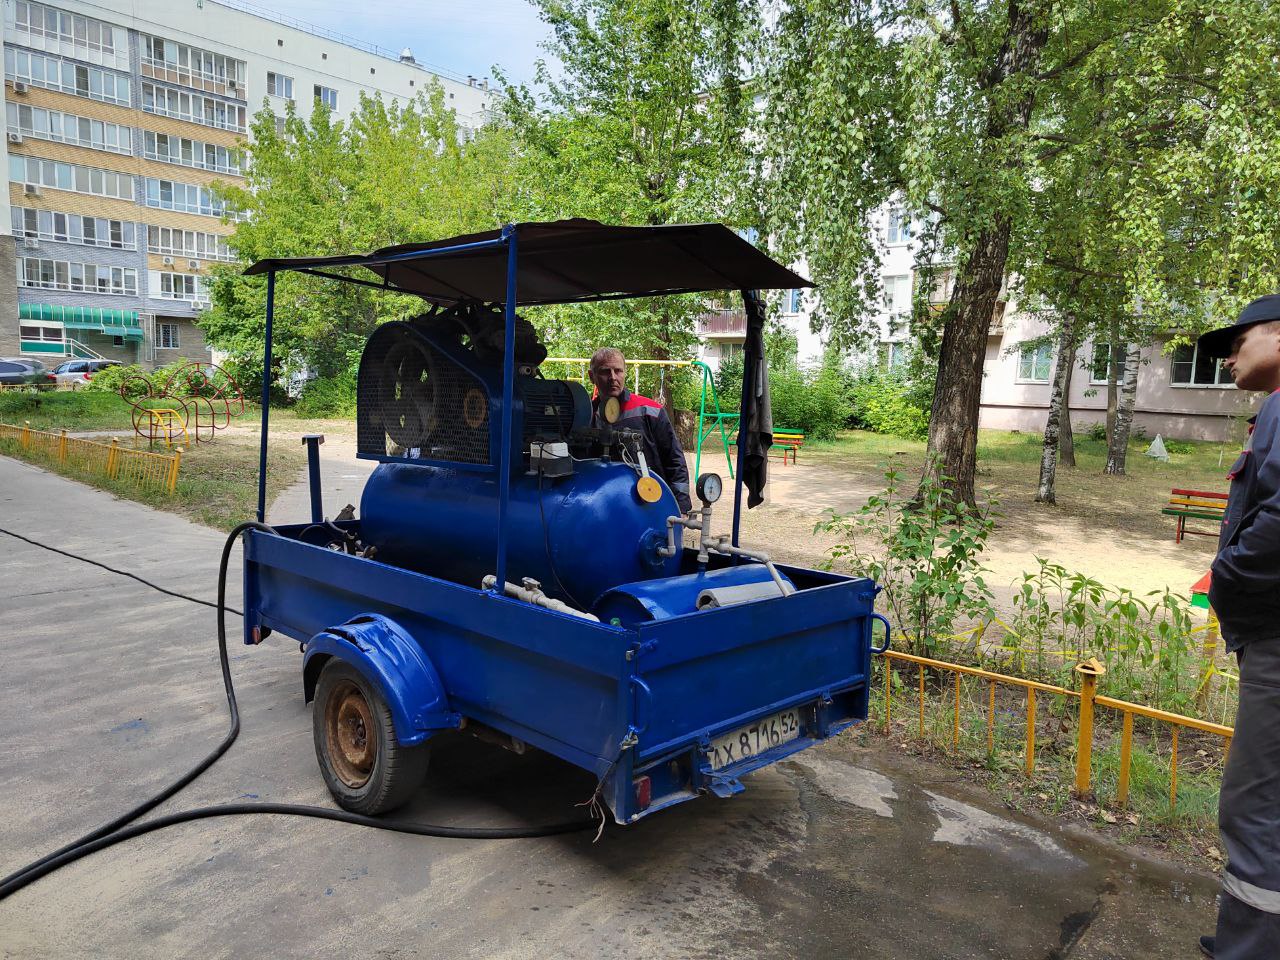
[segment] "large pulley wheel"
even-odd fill
[[[395,344],[388,350],[384,362],[383,382],[390,386],[390,395],[385,401],[383,421],[386,434],[397,444],[406,449],[423,446],[428,437],[435,431],[438,421],[436,410],[437,376],[431,356],[421,344],[407,340]]]
[[[348,663],[334,659],[325,664],[318,681],[313,712],[313,737],[318,761],[328,788],[341,807],[356,813],[374,815],[392,810],[406,802],[424,779],[429,757],[429,743],[403,747],[397,742],[392,715],[380,693],[362,674]]]

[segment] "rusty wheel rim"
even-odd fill
[[[368,782],[377,758],[377,739],[372,713],[367,700],[357,685],[350,681],[343,681],[332,690],[325,706],[326,749],[335,774],[349,788],[358,789]]]

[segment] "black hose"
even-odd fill
[[[125,826],[160,804],[191,783],[225,753],[240,733],[240,717],[227,655],[225,619],[226,574],[231,550],[242,533],[251,528],[277,536],[274,527],[250,520],[235,527],[225,541],[219,565],[217,605],[162,588],[135,575],[41,543],[0,528],[0,533],[130,578],[166,594],[216,608],[219,658],[230,716],[230,726],[222,742],[188,772],[160,792],[102,826],[23,867],[0,880],[0,901],[56,869],[109,846],[166,827],[203,818],[248,814],[267,814],[305,816],[400,832],[455,839],[517,839],[556,835],[585,829],[595,824],[590,818],[526,827],[496,828],[446,826],[382,820],[330,808],[287,804],[232,804],[204,807],[176,813],[131,827]]]

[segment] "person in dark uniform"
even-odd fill
[[[1236,724],[1221,784],[1218,825],[1227,857],[1215,936],[1200,938],[1201,952],[1219,960],[1261,960],[1280,957],[1280,294],[1257,298],[1244,309],[1235,325],[1207,333],[1199,339],[1200,354],[1222,358],[1238,389],[1267,393],[1251,423],[1245,448],[1229,474],[1231,484],[1217,554],[1211,568],[1210,602],[1218,617],[1227,652],[1236,652],[1239,665],[1239,703]]]
[[[596,350],[591,359],[589,375],[595,389],[593,400],[593,425],[602,425],[601,405],[612,396],[618,399],[621,410],[615,426],[639,431],[643,437],[642,447],[647,465],[651,473],[661,478],[674,494],[682,512],[687,514],[691,509],[689,475],[684,453],[673,426],[662,405],[656,401],[630,392],[625,387],[626,362],[622,352],[616,348],[607,347]]]

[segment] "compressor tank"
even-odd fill
[[[656,503],[645,503],[636,492],[637,473],[625,464],[600,460],[576,461],[572,475],[555,479],[524,474],[512,476],[507,517],[507,580],[517,583],[526,576],[538,580],[546,593],[587,611],[601,594],[622,584],[678,574],[680,565],[680,539],[674,557],[660,558],[656,548],[667,545],[667,517],[681,514],[677,502],[664,483]],[[484,576],[495,573],[498,521],[498,482],[494,474],[427,465],[383,463],[372,472],[361,499],[361,538],[377,547],[377,560],[478,589]]]

